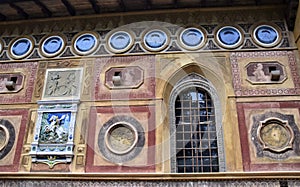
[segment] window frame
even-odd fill
[[[219,172],[226,172],[226,166],[225,155],[223,135],[222,122],[222,115],[221,104],[216,90],[212,84],[205,78],[195,73],[191,73],[186,76],[176,83],[173,88],[170,94],[169,104],[170,120],[170,155],[171,169],[171,173],[177,173],[176,154],[176,126],[175,107],[175,103],[178,96],[181,92],[189,88],[199,88],[207,92],[210,96],[212,100],[214,107],[215,119],[216,131],[217,141],[219,164]],[[203,173],[210,173],[208,172],[200,172]]]

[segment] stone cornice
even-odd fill
[[[81,16],[57,18],[41,19],[28,20],[5,22],[0,22],[0,34],[3,36],[15,36],[29,34],[37,34],[55,32],[76,32],[84,30],[110,30],[120,26],[136,22],[145,21],[160,21],[175,24],[181,26],[186,25],[190,25],[194,23],[199,23],[208,24],[244,22],[253,23],[263,20],[265,21],[276,20],[280,20],[284,19],[284,13],[285,5],[276,5],[278,6],[245,7],[208,8],[181,9],[171,10],[141,11],[136,12],[104,14],[98,15]]]

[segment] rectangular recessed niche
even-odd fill
[[[15,83],[17,83],[18,78],[16,77],[11,77],[11,79],[9,79]]]
[[[115,71],[112,79],[114,86],[120,86],[121,85],[121,81],[122,75],[121,71],[116,71],[116,73]]]

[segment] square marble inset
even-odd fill
[[[54,100],[59,99],[57,100],[66,99],[79,99],[80,97],[81,90],[82,70],[81,68],[64,68],[60,69],[48,69],[46,73],[46,76],[44,89],[43,93],[42,100]]]

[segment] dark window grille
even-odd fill
[[[219,170],[217,138],[215,119],[215,111],[213,102],[208,92],[200,88],[188,88],[179,93],[176,99],[175,106],[176,130],[176,166],[178,174],[179,173],[213,172],[218,172]]]

